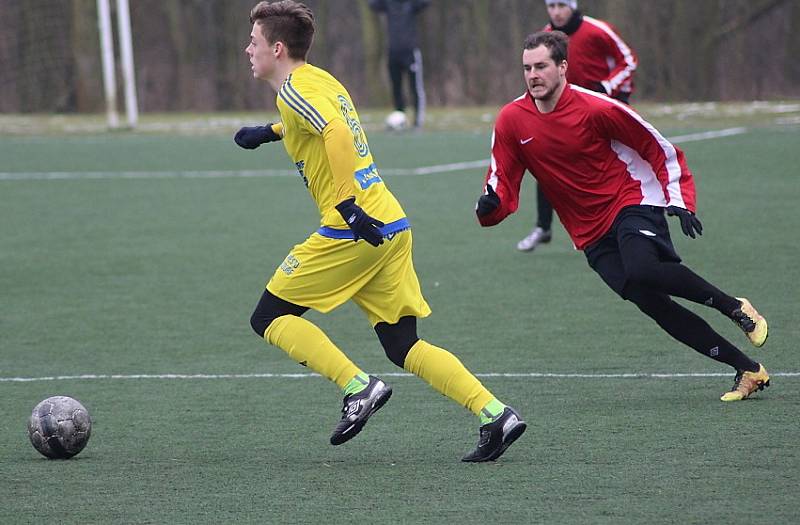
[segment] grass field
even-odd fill
[[[350,304],[327,316],[309,314],[363,369],[386,377],[395,395],[358,438],[339,448],[327,444],[342,401],[336,387],[304,370],[251,333],[248,320],[264,284],[294,243],[301,241],[318,224],[314,206],[297,176],[236,177],[254,170],[289,170],[292,166],[280,145],[247,152],[235,148],[226,125],[204,133],[97,133],[29,132],[0,135],[0,262],[0,523],[487,523],[798,523],[800,490],[800,365],[797,360],[799,275],[798,264],[800,132],[796,126],[761,122],[748,114],[743,134],[682,144],[697,180],[704,237],[690,241],[672,224],[677,248],[689,265],[728,292],[749,297],[770,322],[770,341],[752,354],[772,372],[772,386],[744,403],[722,404],[717,398],[733,381],[728,369],[681,346],[603,285],[558,226],[553,243],[530,255],[513,248],[533,222],[533,183],[527,182],[520,212],[496,228],[480,229],[472,212],[484,172],[482,167],[415,176],[413,168],[485,159],[490,124],[398,135],[371,132],[370,143],[391,188],[403,203],[415,229],[415,264],[434,315],[419,324],[422,337],[455,353],[501,398],[517,408],[529,423],[528,432],[497,463],[472,465],[458,461],[477,441],[477,419],[418,380],[402,374],[385,357],[366,319]],[[46,461],[28,443],[24,425],[35,403],[55,393],[79,398],[94,417],[93,435],[85,451],[70,461]],[[749,352],[746,339],[727,319],[697,307],[715,327]],[[703,121],[682,119],[657,122],[669,136],[706,129]]]

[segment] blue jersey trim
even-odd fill
[[[388,224],[380,228],[381,233],[384,238],[391,238],[397,233],[411,228],[409,220],[405,217]],[[334,239],[354,239],[354,234],[351,229],[343,230],[325,226],[318,229],[316,232],[323,236]]]

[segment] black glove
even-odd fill
[[[384,223],[370,216],[364,212],[362,208],[355,204],[355,198],[352,197],[343,201],[335,206],[344,219],[354,234],[354,240],[356,241],[362,238],[372,245],[376,247],[384,242],[383,235],[379,229]]]
[[[500,199],[491,185],[487,184],[486,189],[486,194],[482,195],[479,199],[476,206],[476,212],[479,217],[482,217],[491,213],[500,205]]]
[[[702,225],[698,218],[691,211],[675,206],[668,206],[666,209],[668,216],[678,216],[680,220],[681,228],[684,234],[692,238],[695,238],[695,230],[698,235],[702,235]]]
[[[234,141],[241,147],[247,149],[254,149],[265,143],[282,140],[280,136],[272,130],[272,123],[269,123],[265,126],[247,127],[243,127],[235,134]]]

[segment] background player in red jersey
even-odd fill
[[[605,94],[623,102],[627,103],[633,90],[633,75],[638,63],[636,55],[632,49],[620,36],[615,27],[607,22],[583,15],[578,9],[576,0],[545,0],[547,7],[550,23],[545,27],[545,31],[558,30],[569,36],[569,68],[567,74],[567,82]],[[553,217],[553,208],[537,184],[537,219],[534,229],[524,238],[517,243],[517,249],[521,251],[532,251],[540,244],[550,242],[552,237],[551,228]]]
[[[733,367],[737,372],[732,390],[721,395],[722,401],[739,401],[770,384],[767,371],[712,329],[703,319],[671,299],[671,295],[716,309],[739,325],[755,347],[763,346],[768,334],[767,322],[746,299],[729,296],[683,265],[673,246],[664,212],[679,217],[683,233],[693,238],[703,230],[695,214],[695,185],[682,153],[631,108],[615,100],[567,83],[567,36],[559,31],[534,33],[526,38],[522,59],[527,92],[501,109],[492,138],[492,155],[483,195],[478,200],[476,211],[481,226],[495,225],[517,209],[522,178],[526,169],[535,176],[578,250],[583,250],[589,264],[616,293],[637,306],[671,336],[704,355]]]

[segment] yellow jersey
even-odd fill
[[[276,101],[284,129],[283,143],[319,210],[322,227],[347,230],[348,226],[336,209],[336,193],[332,171],[323,140],[323,130],[333,119],[340,119],[348,126],[353,135],[352,154],[355,159],[355,170],[353,174],[353,192],[357,204],[369,215],[388,224],[404,219],[404,211],[381,177],[370,150],[365,132],[361,126],[355,107],[349,94],[339,81],[326,71],[310,64],[304,64],[293,71],[284,82],[278,92]]]

